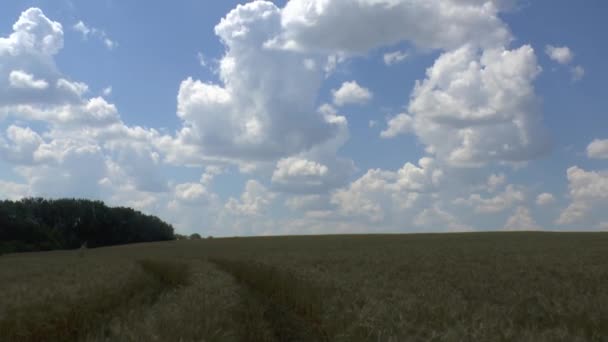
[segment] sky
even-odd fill
[[[362,233],[458,232],[497,230],[608,230],[608,105],[604,82],[608,77],[605,15],[608,3],[598,0],[575,4],[565,0],[395,0],[173,1],[169,2],[48,0],[4,0],[0,6],[0,200],[32,197],[97,199],[113,206],[128,206],[163,218],[183,234],[196,233],[215,236]]]

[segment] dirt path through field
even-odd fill
[[[3,341],[69,341],[79,340],[94,331],[100,330],[109,319],[124,309],[129,309],[136,306],[147,305],[156,301],[162,293],[187,282],[188,278],[188,270],[181,265],[171,262],[148,260],[138,261],[143,271],[135,275],[123,286],[119,288],[101,288],[97,291],[76,300],[67,300],[57,297],[53,303],[45,302],[24,307],[7,315],[5,319],[0,321],[0,335]]]
[[[331,341],[331,335],[323,324],[322,317],[322,307],[323,291],[287,272],[271,266],[251,262],[217,259],[211,261],[222,270],[232,275],[243,288],[240,309],[237,313],[237,318],[242,328],[242,340],[254,342],[262,341],[266,342],[275,341]]]

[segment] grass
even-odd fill
[[[2,341],[67,340],[104,341],[460,341],[607,341],[608,334],[608,233],[478,233],[474,234],[429,235],[288,237],[219,239],[145,244],[89,250],[81,257],[77,251],[5,255],[0,258],[0,333]]]

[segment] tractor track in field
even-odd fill
[[[240,309],[235,315],[242,328],[241,339],[245,341],[258,342],[294,342],[331,341],[331,335],[323,325],[322,316],[322,308],[323,290],[296,278],[293,274],[275,267],[260,263],[222,259],[210,259],[221,270],[233,276],[237,283],[243,288]]]
[[[51,341],[68,341],[81,340],[91,333],[104,328],[104,323],[111,317],[127,307],[132,306],[153,304],[165,292],[187,283],[189,275],[185,265],[172,262],[166,262],[154,260],[138,260],[137,262],[144,272],[145,277],[133,277],[123,288],[109,289],[104,289],[92,296],[64,302],[59,297],[56,305],[46,302],[34,304],[9,313],[0,322],[0,341],[22,341],[26,342]]]

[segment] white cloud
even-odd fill
[[[567,65],[571,63],[574,59],[574,54],[571,49],[566,46],[560,47],[550,45],[546,45],[545,51],[550,58],[554,61],[558,63],[563,65]],[[570,70],[572,79],[574,82],[579,81],[585,76],[585,70],[582,66],[578,65],[570,68]]]
[[[264,215],[275,197],[275,195],[268,191],[262,184],[255,180],[248,180],[245,186],[245,189],[240,198],[240,200],[234,198],[230,198],[224,208],[233,215],[255,216]]]
[[[20,114],[22,118],[39,121],[45,121],[52,124],[64,126],[71,125],[75,128],[98,127],[108,126],[115,123],[119,123],[119,116],[115,105],[109,103],[100,97],[87,99],[84,103],[76,105],[67,105],[44,108],[26,105],[20,107]]]
[[[538,195],[536,200],[536,204],[540,206],[545,206],[551,204],[555,202],[555,198],[552,194],[548,193],[542,193]]]
[[[207,59],[203,53],[199,52],[197,54],[197,59],[199,63],[202,67],[207,67],[208,61],[207,63]]]
[[[392,45],[402,41],[410,41],[423,48],[439,49],[451,49],[473,41],[483,47],[501,46],[512,40],[508,27],[498,18],[498,13],[501,9],[497,2],[489,1],[429,0],[422,1],[364,0],[353,2],[349,0],[328,1],[324,0],[293,0],[288,2],[282,13],[281,23],[284,31],[278,36],[266,44],[291,50],[342,51],[353,53],[363,53],[377,47]]]
[[[105,88],[102,91],[102,95],[106,97],[110,96],[112,93],[112,86],[109,86]]]
[[[487,187],[489,192],[493,192],[495,191],[501,186],[506,183],[506,175],[503,173],[499,174],[491,174],[488,178],[487,183]]]
[[[107,33],[103,30],[94,27],[90,27],[81,20],[71,27],[73,30],[80,33],[86,41],[89,37],[93,37],[97,39],[102,42],[107,49],[112,50],[118,46],[117,42],[108,37]]]
[[[608,139],[603,140],[597,139],[596,139],[590,143],[587,148],[587,155],[589,158],[596,159],[608,159]]]
[[[414,219],[413,224],[418,227],[430,228],[436,231],[463,232],[469,232],[473,230],[472,227],[466,225],[459,222],[457,218],[435,205],[431,208],[427,208],[420,212]]]
[[[34,163],[35,158],[34,154],[43,143],[43,139],[38,134],[28,127],[23,128],[23,127],[12,125],[6,129],[6,135],[9,143],[2,143],[2,138],[0,135],[0,157],[12,162],[22,164],[29,164]]]
[[[590,223],[597,219],[595,215],[606,215],[605,210],[600,210],[608,206],[608,171],[586,171],[574,165],[567,170],[567,176],[569,184],[569,191],[571,199],[571,203],[561,214],[556,223],[563,225],[577,223]]]
[[[39,52],[45,55],[55,55],[63,46],[63,34],[62,25],[47,18],[41,10],[37,8],[30,8],[23,12],[18,20],[13,26],[13,32],[8,38],[0,37],[0,56],[6,55],[15,56],[35,52]]]
[[[383,60],[385,64],[385,65],[389,66],[397,64],[403,62],[410,55],[406,52],[397,50],[392,52],[386,53],[383,56]]]
[[[0,133],[0,157],[9,162],[17,174],[24,179],[28,194],[53,197],[68,196],[99,198],[106,190],[110,173],[117,167],[121,169],[120,177],[132,182],[135,190],[161,189],[164,182],[158,175],[158,163],[160,159],[153,146],[157,133],[136,127],[131,128],[124,125],[115,106],[101,97],[85,98],[89,87],[84,83],[70,80],[57,69],[53,56],[63,47],[63,32],[60,24],[49,20],[40,9],[33,8],[25,11],[13,27],[14,31],[8,38],[0,38],[0,64],[8,68],[0,68],[0,110],[9,114],[3,119],[41,123],[31,127],[43,127],[43,131],[39,133],[22,124],[10,124],[4,139]],[[11,82],[29,83],[34,86],[15,89],[10,86]],[[118,161],[125,166],[116,166]],[[143,140],[147,146],[142,148]],[[40,80],[44,78],[44,86]]]
[[[573,52],[567,46],[559,47],[551,45],[547,45],[545,48],[545,51],[550,58],[554,61],[560,64],[568,64],[573,61],[574,56]]]
[[[182,82],[178,95],[178,115],[183,120],[184,126],[175,139],[180,148],[174,150],[181,154],[174,159],[197,159],[214,158],[244,162],[275,160],[302,152],[335,137],[346,123],[345,119],[321,113],[316,110],[317,94],[324,77],[322,70],[307,68],[305,61],[310,60],[320,63],[321,59],[316,55],[286,53],[282,51],[261,48],[265,41],[277,35],[281,29],[281,10],[271,3],[258,1],[238,6],[222,19],[214,30],[226,47],[226,53],[219,63],[219,75],[222,85],[203,82],[189,78]]]
[[[177,184],[174,189],[175,197],[179,200],[183,202],[200,204],[204,200],[208,199],[210,195],[206,188],[202,184],[198,183],[184,183],[182,184]]]
[[[115,105],[101,97],[87,98],[88,86],[60,73],[52,57],[64,46],[61,26],[35,11],[22,15],[28,23],[0,42],[0,91],[0,114],[0,119],[10,121],[10,129],[0,135],[0,156],[24,179],[24,184],[0,182],[0,192],[10,195],[81,196],[106,199],[111,204],[133,206],[174,222],[180,231],[193,230],[213,231],[215,235],[288,232],[310,232],[361,231],[368,229],[386,230],[422,229],[462,231],[471,229],[451,207],[458,178],[446,177],[445,172],[453,172],[452,165],[479,165],[491,161],[526,161],[542,151],[542,130],[532,83],[539,71],[533,50],[527,46],[512,50],[503,49],[512,38],[505,24],[498,17],[501,8],[497,2],[477,0],[413,1],[407,6],[396,0],[361,0],[354,4],[350,1],[292,0],[284,11],[269,2],[258,1],[236,7],[214,29],[226,49],[218,65],[218,83],[187,78],[180,84],[177,113],[183,124],[175,135],[160,134],[157,130],[125,126]],[[443,49],[440,59],[427,72],[426,80],[419,82],[406,112],[390,119],[383,138],[413,131],[433,158],[426,157],[392,172],[373,168],[348,185],[355,168],[352,160],[338,157],[338,152],[349,138],[348,122],[331,104],[319,105],[319,94],[326,76],[354,55],[407,40],[418,47]],[[215,176],[235,166],[259,180],[248,180],[242,194],[223,203],[210,189]],[[521,204],[520,188],[512,186],[499,193],[473,199],[472,205],[492,213]],[[353,81],[350,89],[335,90],[335,105],[370,101],[373,95]],[[10,70],[30,74],[32,82],[44,80],[49,86],[40,90],[10,88]],[[164,177],[168,167],[198,167],[200,179],[175,181]],[[507,180],[500,173],[485,181],[487,175],[479,176],[476,185],[491,192],[499,190]],[[283,200],[293,215],[281,220],[272,219],[275,198]],[[101,31],[82,24],[78,32],[89,38]],[[108,97],[112,90],[102,90],[102,95]],[[357,31],[370,30],[358,38]],[[261,183],[270,180],[269,190]],[[396,62],[401,56],[388,57]]]
[[[578,65],[571,69],[572,79],[574,81],[581,81],[585,74],[585,70],[582,66]]]
[[[88,92],[88,87],[89,86],[84,83],[80,82],[74,82],[66,80],[67,79],[59,78],[56,85],[58,89],[61,89],[71,93],[78,97],[82,96],[84,93]]]
[[[309,160],[292,157],[278,160],[277,166],[273,174],[272,179],[273,182],[282,183],[286,183],[292,178],[298,178],[311,179],[312,182],[317,182],[317,179],[325,176],[328,174],[328,170],[327,166]]]
[[[343,106],[349,104],[366,104],[373,98],[373,94],[366,88],[362,87],[355,81],[351,81],[349,82],[344,82],[339,89],[332,90],[333,100],[334,104],[338,106]]]
[[[36,157],[46,161],[46,163],[33,166],[20,166],[15,169],[21,176],[27,180],[31,194],[35,196],[52,197],[70,197],[99,199],[101,195],[99,183],[106,173],[106,165],[102,150],[99,146],[91,144],[84,144],[80,141],[68,140],[56,140],[48,144],[42,145],[36,153],[41,153]]]
[[[351,217],[361,217],[372,222],[379,222],[385,219],[386,210],[402,210],[410,208],[418,201],[420,193],[428,193],[438,188],[443,177],[443,173],[437,166],[435,161],[431,158],[422,158],[419,162],[419,166],[407,162],[402,168],[395,172],[378,169],[369,170],[361,177],[353,182],[346,188],[337,190],[332,194],[331,203],[336,205],[339,213],[344,216]]]
[[[3,199],[16,200],[29,196],[28,191],[28,185],[22,184],[0,180],[0,193]]]
[[[42,79],[35,79],[33,75],[25,72],[21,70],[15,70],[10,72],[9,78],[10,86],[17,88],[20,88],[42,90],[46,89],[49,85],[48,82]]]
[[[526,45],[514,50],[506,50],[502,48],[488,49],[479,54],[476,49],[467,46],[442,54],[431,68],[427,69],[427,79],[417,83],[413,92],[408,111],[414,118],[414,129],[417,135],[438,158],[456,166],[479,166],[492,161],[518,162],[532,159],[546,152],[548,145],[547,133],[542,124],[542,118],[532,82],[540,72],[533,49]]]
[[[110,39],[111,38],[104,37],[103,40],[104,45],[110,50],[111,50],[115,49],[118,45],[119,44],[115,41]]]
[[[413,131],[413,121],[412,117],[405,113],[401,113],[389,119],[387,123],[387,128],[381,132],[380,136],[383,138],[392,138],[397,136],[401,134],[409,133]]]
[[[73,26],[72,28],[76,31],[82,34],[84,39],[88,38],[89,33],[91,33],[91,29],[81,20],[79,22],[74,25]]]
[[[285,200],[285,206],[293,211],[320,211],[330,208],[329,199],[326,195],[314,194],[309,194],[305,195],[297,195],[291,196]]]
[[[53,58],[63,46],[63,33],[61,24],[48,19],[40,9],[30,8],[22,13],[17,21],[13,26],[13,31],[8,37],[0,37],[0,97],[0,112],[7,112],[13,115],[19,115],[19,108],[15,107],[25,103],[39,105],[52,105],[76,101],[71,95],[53,87],[60,76]]]
[[[455,204],[463,204],[474,208],[475,212],[480,213],[496,213],[501,212],[512,207],[516,204],[525,201],[525,195],[523,191],[512,185],[508,185],[503,192],[497,194],[493,197],[485,198],[478,194],[472,194],[467,198],[459,198],[454,201]]]
[[[541,228],[535,221],[532,217],[528,208],[522,207],[518,207],[512,215],[508,219],[504,227],[504,230],[515,231],[534,231],[541,230]]]

